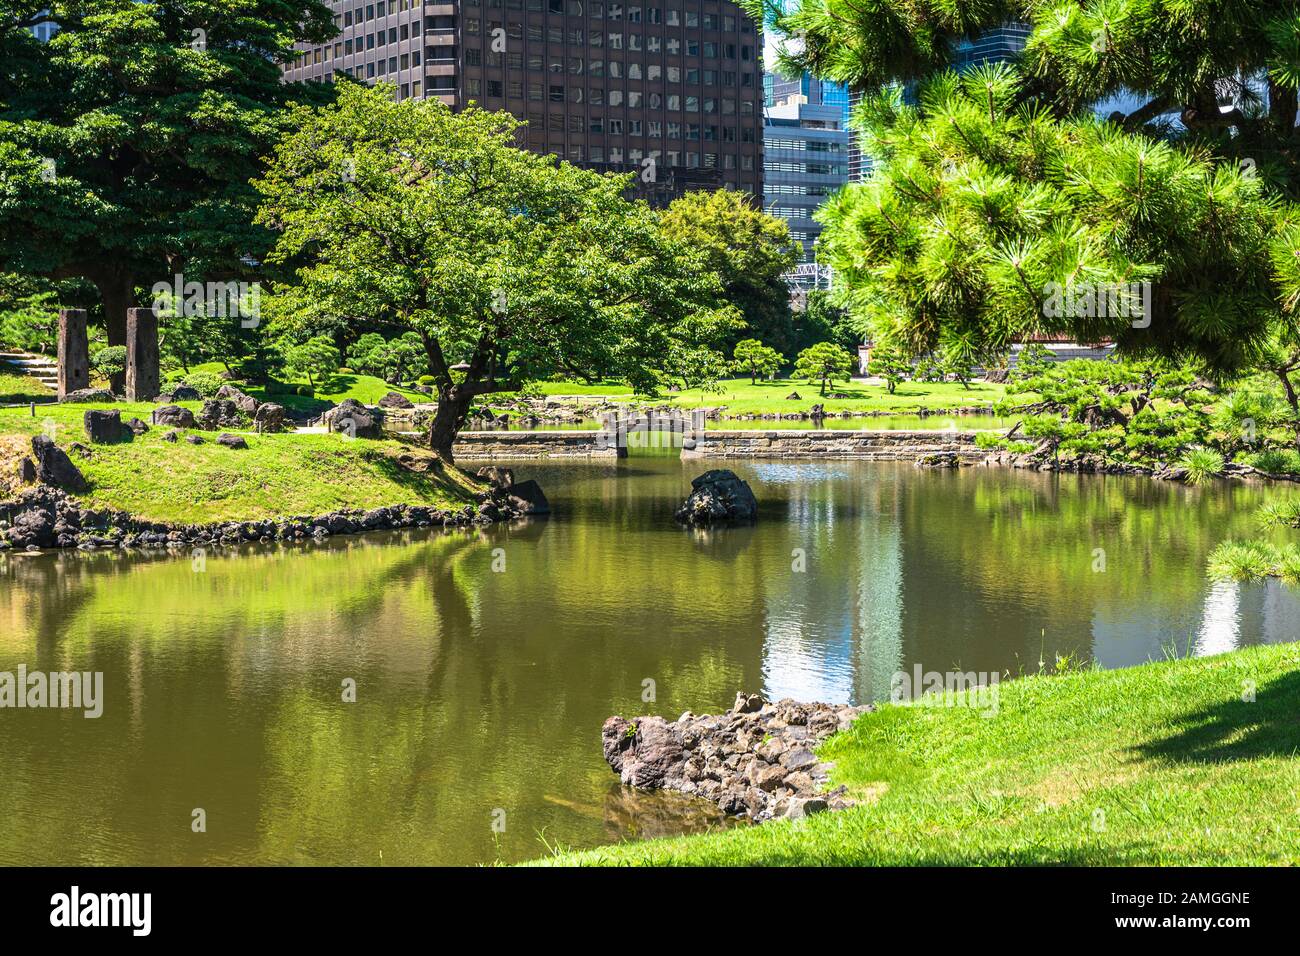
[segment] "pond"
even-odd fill
[[[671,514],[704,464],[663,455],[614,462],[520,465],[519,476],[539,478],[554,507],[552,518],[479,532],[390,533],[206,556],[16,555],[0,559],[0,668],[103,672],[103,715],[93,720],[69,710],[1,710],[0,864],[471,864],[532,858],[555,846],[577,847],[719,825],[715,812],[695,800],[625,793],[601,758],[599,730],[607,715],[723,710],[740,690],[836,702],[880,701],[898,670],[1034,673],[1060,655],[1117,668],[1172,654],[1205,654],[1296,637],[1300,603],[1279,585],[1211,585],[1204,558],[1222,538],[1253,534],[1251,514],[1275,489],[1237,484],[1192,488],[1138,479],[1042,474],[979,468],[927,473],[904,463],[731,463],[756,490],[763,516],[756,526],[695,534],[676,527]],[[197,809],[204,812],[206,832],[192,832]],[[343,701],[345,682],[355,682],[355,702]]]

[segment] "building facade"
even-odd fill
[[[762,125],[761,38],[753,23],[735,4],[724,0],[663,0],[671,6],[646,6],[595,0],[467,0],[435,4],[409,0],[334,0],[331,4],[340,33],[331,44],[308,48],[285,71],[286,81],[331,81],[341,72],[368,83],[385,82],[395,85],[398,98],[436,98],[456,109],[473,102],[490,110],[507,110],[527,123],[520,144],[599,171],[637,171],[639,194],[659,204],[691,188],[727,188],[762,196]]]
[[[764,112],[764,193],[767,212],[785,220],[802,249],[801,265],[815,264],[814,246],[823,226],[812,218],[816,209],[848,180],[848,155],[849,133],[845,126],[848,95],[841,85],[803,78],[789,81],[770,76],[764,79],[768,97]],[[789,278],[796,288],[813,287],[819,282],[816,269],[805,267]]]

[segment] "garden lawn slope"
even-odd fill
[[[560,855],[542,862],[593,865],[750,865],[1297,864],[1300,852],[1300,644],[1250,648],[1209,658],[1160,662],[1122,670],[1024,678],[1002,683],[996,717],[971,709],[889,705],[861,718],[850,730],[825,742],[820,754],[836,763],[834,782],[846,784],[861,804],[845,811],[684,838],[657,840]]]
[[[369,509],[403,503],[458,509],[483,487],[457,469],[419,475],[400,466],[395,457],[402,452],[421,453],[395,441],[349,440],[338,434],[242,434],[250,447],[237,450],[215,444],[216,432],[200,432],[205,443],[163,442],[164,427],[154,427],[142,437],[125,443],[92,445],[88,459],[73,452],[72,459],[88,480],[91,491],[78,497],[88,506],[122,509],[142,519],[180,524],[254,520],[293,515],[316,516],[344,507]],[[26,409],[0,409],[0,496],[5,498],[18,456],[30,454],[30,436],[51,428],[56,442],[65,449],[74,441],[87,443],[81,426],[83,413],[89,407],[112,407],[121,410],[123,421],[134,416],[146,421],[155,405],[122,403],[111,406],[71,405],[38,406],[36,418]],[[198,403],[180,403],[196,409]]]

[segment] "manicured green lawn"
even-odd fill
[[[1268,865],[1300,862],[1300,644],[1247,648],[1210,658],[1160,662],[1123,670],[1030,677],[1002,683],[996,716],[960,707],[885,706],[822,745],[822,757],[836,762],[834,777],[863,802],[851,810],[692,837],[629,844],[562,855],[538,862],[592,865],[1006,865],[1029,864]]]
[[[316,385],[314,396],[303,396],[283,394],[270,394],[263,387],[251,385],[237,385],[240,389],[260,401],[267,401],[279,404],[292,411],[317,415],[336,404],[349,398],[371,405],[377,404],[381,398],[392,390],[409,398],[414,402],[429,402],[432,398],[419,392],[397,386],[390,385],[378,377],[356,373],[334,375],[329,381]],[[218,374],[226,370],[220,363],[208,363],[191,367],[191,372],[206,372]],[[286,384],[307,385],[304,379]]]
[[[37,401],[46,401],[56,393],[36,379],[4,370],[0,366],[0,404],[4,404]]]
[[[463,505],[478,488],[471,478],[453,469],[442,474],[416,475],[396,465],[394,455],[408,448],[395,441],[348,440],[339,435],[245,434],[249,449],[234,450],[215,444],[216,433],[201,433],[206,440],[202,445],[163,442],[161,436],[167,429],[155,427],[138,440],[109,445],[93,445],[90,459],[71,456],[92,487],[82,500],[95,507],[106,506],[125,510],[145,519],[180,523],[259,519],[295,515],[319,515],[342,507],[371,508],[406,502],[448,507]],[[81,418],[85,410],[99,405],[38,405],[36,418],[26,409],[0,409],[0,484],[14,474],[16,457],[30,452],[30,436],[53,426],[55,440],[64,449],[73,441],[85,441]],[[119,403],[123,419],[136,416],[147,422],[153,403]],[[181,403],[196,410],[199,403]]]

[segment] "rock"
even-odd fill
[[[233,385],[227,384],[221,386],[216,393],[216,398],[233,402],[236,408],[242,413],[249,416],[255,415],[260,403]]]
[[[285,409],[280,405],[268,402],[262,404],[258,407],[254,416],[254,422],[262,432],[277,432],[283,428],[285,417]]]
[[[377,439],[383,436],[378,418],[364,405],[354,399],[346,399],[342,402],[326,412],[323,417],[326,427],[332,432],[341,433],[354,438],[366,438]]]
[[[812,406],[809,412],[810,417],[814,419],[825,418],[825,412],[824,405],[819,403]]]
[[[493,488],[505,490],[511,487],[514,483],[514,474],[513,469],[496,466],[484,466],[477,471],[476,476],[486,480]]]
[[[66,394],[61,402],[68,403],[110,403],[116,401],[116,397],[109,390],[94,388],[77,389]]]
[[[386,395],[381,398],[378,403],[381,408],[395,408],[406,409],[413,408],[414,404],[409,398],[395,391],[389,391]]]
[[[216,439],[216,443],[232,449],[248,449],[248,443],[243,437],[227,433],[223,433]]]
[[[738,692],[733,707],[733,712],[738,713],[754,713],[760,711],[763,705],[763,701],[760,695],[755,694],[747,695],[742,692]]]
[[[161,436],[161,440],[171,443],[177,442],[179,437],[177,432],[174,429],[165,433]]]
[[[786,396],[786,400],[795,400],[793,401],[801,400],[801,395],[796,391],[795,391]]]
[[[151,414],[151,420],[156,425],[178,428],[197,428],[197,423],[194,414],[191,410],[175,404],[167,404],[154,409]]]
[[[137,417],[133,417],[125,422],[125,425],[135,437],[141,437],[149,431],[149,426]]]
[[[757,502],[749,485],[729,469],[713,469],[692,480],[692,493],[677,510],[675,516],[678,521],[695,526],[708,526],[713,524],[752,521],[757,517]]]
[[[549,503],[541,488],[535,480],[529,480],[521,483],[512,484],[505,492],[506,502],[514,510],[522,515],[541,515],[550,513]]]
[[[828,810],[828,804],[826,800],[821,798],[808,798],[806,799],[793,799],[789,802],[788,807],[784,815],[787,819],[801,819]]]
[[[238,427],[244,424],[244,418],[235,402],[229,399],[212,399],[205,401],[197,417],[198,426],[205,430],[219,430],[223,428]]]
[[[161,398],[170,403],[185,401],[201,401],[203,397],[201,393],[196,389],[188,385],[182,384],[177,384],[168,392],[162,394]]]
[[[954,452],[938,452],[920,456],[915,462],[915,467],[933,469],[951,469],[958,468],[961,463],[960,457]]]
[[[53,440],[46,435],[36,435],[31,441],[35,463],[36,478],[42,483],[75,492],[87,491],[87,481],[65,452],[57,447]]]
[[[37,479],[37,470],[35,465],[30,458],[25,456],[21,458],[16,467],[16,473],[19,481],[25,484],[29,484],[34,483]]]
[[[113,409],[90,409],[83,414],[83,426],[87,437],[91,442],[100,443],[108,443],[120,441],[125,437],[126,432],[120,416],[120,411]]]
[[[196,434],[186,435],[185,440],[189,443],[195,445],[200,445],[206,442],[202,436]]]

